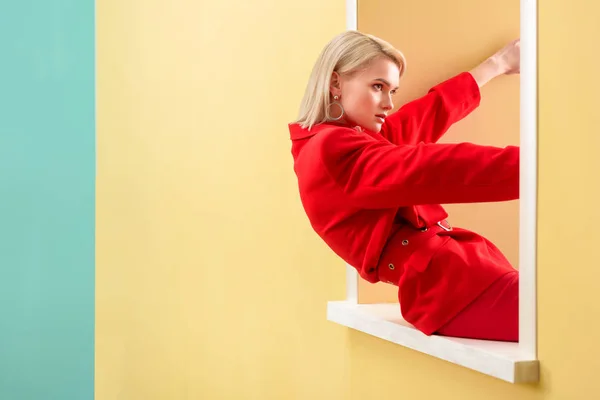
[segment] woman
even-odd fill
[[[446,220],[447,214],[440,204],[503,201],[519,199],[519,147],[501,148],[464,143],[440,144],[436,142],[454,123],[464,118],[479,105],[481,87],[498,75],[520,73],[520,43],[515,40],[470,71],[461,73],[434,87],[423,97],[405,105],[392,114],[392,98],[406,69],[406,61],[402,53],[380,38],[354,31],[347,31],[333,38],[322,51],[312,71],[301,106],[299,118],[289,126],[294,162],[302,203],[313,228],[335,253],[357,269],[362,278],[373,283],[381,281],[398,286],[400,308],[405,319],[426,335],[436,334],[450,336],[518,342],[518,272],[492,243],[474,232],[450,226]]]

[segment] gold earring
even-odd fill
[[[342,105],[338,100],[340,96],[335,95],[334,98],[334,102],[333,102],[327,107],[326,112],[326,118],[331,121],[335,121],[340,120],[343,116],[345,112],[345,111]],[[335,118],[331,117],[330,108],[332,105],[336,105],[340,108],[341,112],[339,116]]]

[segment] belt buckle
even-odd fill
[[[444,221],[439,221],[438,220],[437,225],[446,231],[452,231],[452,226],[446,220]],[[445,223],[449,226],[447,227],[442,224],[442,223],[443,222],[447,222]]]

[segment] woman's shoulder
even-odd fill
[[[300,123],[292,123],[288,124],[291,140],[297,140],[309,138],[316,136],[338,135],[361,131],[359,129],[350,127],[346,125],[339,124],[332,122],[323,122],[308,128],[303,127]]]

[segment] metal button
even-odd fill
[[[395,268],[394,264],[390,263],[388,266],[390,270],[394,270]]]
[[[403,245],[405,246],[409,244],[409,241],[407,240],[403,240],[402,242],[402,246]]]

